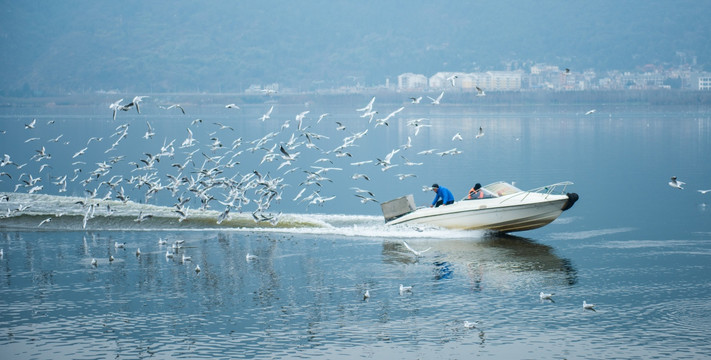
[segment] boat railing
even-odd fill
[[[522,202],[532,193],[538,193],[545,194],[545,200],[550,195],[554,193],[556,189],[562,187],[561,194],[564,194],[566,190],[568,185],[572,185],[574,183],[569,181],[564,181],[536,188],[518,193],[501,201],[500,203],[503,203],[512,199],[520,197],[520,201]]]

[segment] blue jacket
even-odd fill
[[[432,205],[435,205],[440,198],[443,200],[443,204],[446,204],[450,202],[454,202],[454,198],[451,192],[447,188],[440,186],[437,191],[434,200],[432,201]]]

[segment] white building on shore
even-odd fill
[[[398,90],[426,90],[428,81],[426,76],[421,74],[405,73],[398,76]]]
[[[469,73],[447,72],[440,72],[433,75],[429,80],[429,85],[430,89],[444,90],[451,89],[467,92],[476,92],[478,87],[486,91],[517,91],[521,89],[523,75],[522,71],[487,71],[489,72]],[[457,76],[454,80],[454,86],[449,79],[453,76]]]

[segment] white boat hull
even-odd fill
[[[415,224],[439,226],[445,228],[467,230],[485,229],[504,232],[524,231],[539,228],[555,220],[562,212],[569,200],[568,195],[557,195],[537,193],[528,193],[524,194],[516,194],[498,198],[470,200],[463,200],[450,205],[433,208],[421,208],[397,218],[387,222],[388,225],[405,224]]]

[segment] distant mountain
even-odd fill
[[[43,1],[6,1],[1,9],[3,21],[0,25],[1,92],[34,92],[64,93],[115,89],[138,92],[183,91],[232,92],[242,91],[253,84],[262,85],[277,83],[284,87],[305,90],[359,84],[372,87],[405,72],[421,73],[428,76],[440,71],[477,71],[527,68],[534,63],[546,63],[578,70],[633,70],[647,64],[676,65],[696,59],[698,67],[711,69],[711,43],[707,26],[711,2],[682,0],[580,1],[472,1],[450,2],[398,1],[270,1],[250,2],[223,0],[206,1]]]

